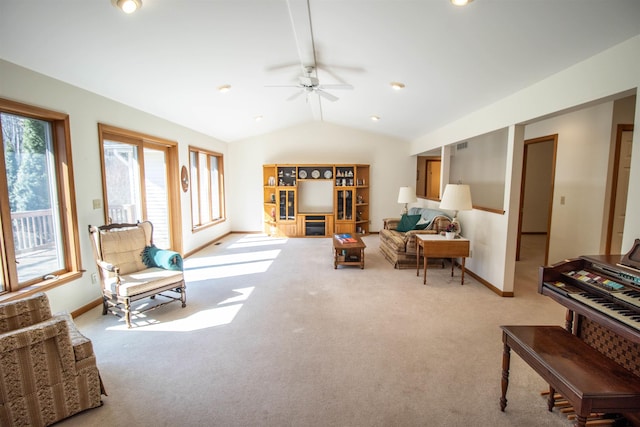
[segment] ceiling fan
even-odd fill
[[[338,97],[326,91],[326,89],[334,90],[335,89],[353,89],[353,86],[348,84],[340,84],[320,85],[314,66],[304,66],[304,74],[298,77],[299,81],[297,85],[270,85],[265,87],[285,87],[296,88],[300,89],[286,100],[294,100],[304,93],[307,97],[307,101],[310,94],[314,93],[328,100],[333,102],[338,100]]]

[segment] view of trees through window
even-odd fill
[[[64,263],[63,254],[61,250],[61,235],[59,226],[58,199],[56,188],[56,172],[53,152],[51,123],[45,121],[1,112],[2,137],[8,196],[13,245],[17,267],[18,279],[21,284],[56,272],[63,269]]]

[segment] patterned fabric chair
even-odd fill
[[[84,410],[101,406],[101,395],[106,395],[96,363],[91,341],[78,331],[69,314],[51,314],[48,298],[43,292],[26,298],[0,304],[0,426],[47,426]]]
[[[176,252],[158,249],[152,244],[153,227],[150,222],[146,221],[136,224],[113,224],[102,226],[89,226],[89,231],[101,282],[103,298],[103,315],[111,312],[119,316],[123,311],[127,327],[131,328],[131,303],[144,298],[166,297],[168,301],[153,305],[146,309],[137,311],[141,313],[175,301],[181,301],[182,307],[186,307],[186,293],[181,256]],[[168,291],[178,295],[167,294]]]

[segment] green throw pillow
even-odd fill
[[[406,232],[414,229],[415,226],[420,219],[422,215],[402,215],[401,221],[397,227],[396,230],[400,232]]]

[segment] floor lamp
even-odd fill
[[[404,207],[400,215],[406,215],[408,212],[408,203],[413,203],[417,201],[416,193],[413,187],[409,187],[405,186],[400,188],[398,196],[398,203],[404,203]]]
[[[456,234],[460,234],[461,230],[460,224],[457,218],[458,211],[463,210],[472,210],[472,203],[469,185],[459,184],[447,184],[445,188],[444,193],[441,199],[440,208],[441,209],[454,211],[454,217],[451,223],[455,225]]]

